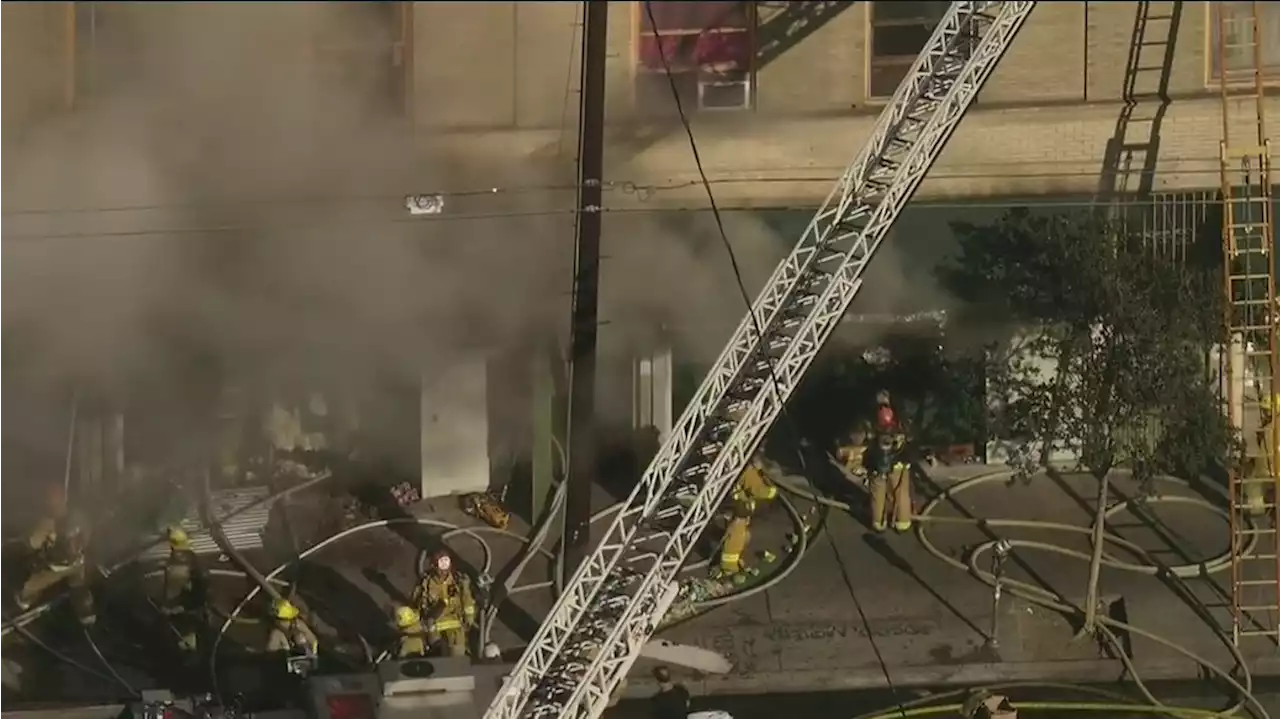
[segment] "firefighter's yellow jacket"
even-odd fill
[[[85,539],[82,528],[77,532],[72,532],[72,522],[77,521],[73,518],[63,518],[45,517],[38,522],[28,535],[27,542],[35,563],[41,568],[62,571],[77,565],[83,561]]]
[[[746,468],[740,476],[735,491],[735,497],[746,498],[758,502],[770,500],[776,497],[778,490],[767,477],[757,463],[753,461]]]
[[[419,656],[426,656],[428,645],[426,634],[426,629],[420,621],[409,627],[402,627],[397,629],[398,633],[396,653],[396,658],[403,659]]]
[[[301,619],[277,620],[272,626],[268,636],[266,650],[268,652],[288,652],[294,647],[295,638],[306,641],[312,653],[318,653],[318,637],[310,627]]]
[[[466,575],[459,572],[452,572],[443,576],[433,572],[425,576],[415,590],[413,600],[426,621],[429,629],[436,632],[444,632],[469,627],[475,623],[476,607],[469,580]]]

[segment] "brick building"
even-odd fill
[[[664,277],[663,265],[635,269],[637,237],[664,233],[715,234],[663,67],[671,67],[720,205],[739,211],[727,213],[730,239],[748,261],[748,286],[760,282],[787,248],[862,141],[946,6],[946,2],[822,2],[655,2],[652,17],[640,2],[610,3],[606,175],[611,183],[606,222],[602,343],[613,342],[629,319],[609,295],[641,275],[654,295],[668,294],[685,281]],[[1151,206],[1142,219],[1162,244],[1180,245],[1201,228],[1218,183],[1222,112],[1216,11],[1234,18],[1251,4],[1236,2],[1045,2],[1035,10],[899,223],[887,253],[898,257],[879,261],[858,305],[871,311],[910,311],[929,292],[895,290],[896,284],[929,283],[930,263],[950,247],[947,222],[961,215],[976,221],[1015,204],[1086,205],[1116,192]],[[352,14],[345,36],[303,35],[305,68],[378,79],[369,85],[415,132],[415,142],[478,170],[459,185],[498,185],[495,168],[522,166],[559,179],[570,178],[576,131],[580,6],[573,2],[332,3],[331,12]],[[110,93],[112,69],[123,63],[111,19],[123,4],[4,4],[5,142],[20,136],[23,124]],[[1280,82],[1280,4],[1258,2],[1265,74]],[[717,275],[718,293],[727,297],[723,321],[700,330],[714,347],[741,305],[726,277]],[[548,193],[543,202],[571,208],[572,192]],[[1229,51],[1227,77],[1249,60]],[[220,12],[253,12],[252,6],[221,5]],[[500,209],[503,198],[484,199],[484,211]],[[1280,117],[1280,99],[1266,101],[1273,117]],[[1254,127],[1239,125],[1232,133],[1249,136]],[[639,375],[635,390],[652,395]],[[648,407],[636,416],[670,413]],[[572,231],[567,218],[554,231]]]
[[[1108,141],[1114,136],[1126,95],[1148,113],[1161,104],[1158,89],[1165,83],[1168,108],[1161,124],[1157,190],[1214,187],[1221,117],[1210,7],[1218,3],[1044,3],[1036,9],[921,191],[921,198],[1095,193]],[[761,206],[819,201],[828,191],[826,182],[786,182],[790,178],[829,178],[858,147],[946,3],[702,3],[701,17],[658,18],[660,35],[687,36],[720,22],[744,42],[734,87],[696,64],[697,42],[668,43],[709,171],[725,183],[719,190],[726,200]],[[492,135],[491,151],[521,154],[537,152],[567,116],[562,99],[577,83],[571,67],[575,8],[570,3],[424,4],[415,9],[416,47],[431,49],[429,61],[420,49],[412,85],[416,97],[467,98],[423,119],[426,124]],[[673,108],[666,82],[645,39],[652,33],[638,3],[618,3],[611,16],[610,119],[624,138],[628,124],[641,139],[618,139],[608,156],[611,175],[671,182],[691,177],[685,137],[669,128]],[[474,51],[464,28],[480,25],[509,40],[500,44],[497,61],[478,69],[466,59]],[[1263,3],[1267,66],[1280,74],[1280,12]],[[695,191],[663,195],[671,203],[699,202]],[[1131,45],[1138,34],[1146,45],[1138,62],[1131,61]],[[1161,69],[1169,45],[1171,62]]]
[[[659,35],[691,114],[706,163],[727,202],[764,207],[813,203],[826,195],[828,180],[858,146],[947,3],[901,2],[712,2],[656,4],[656,31],[638,2],[616,2],[611,9],[608,77],[611,136],[608,174],[640,184],[678,182],[691,177],[686,140],[672,125],[674,109],[652,36]],[[1154,190],[1214,187],[1221,116],[1212,8],[1225,7],[1230,14],[1249,3],[1068,2],[1041,4],[1031,17],[921,191],[921,198],[1092,193],[1126,97],[1139,106],[1129,131],[1166,96]],[[386,73],[386,88],[417,126],[464,152],[499,163],[561,151],[575,118],[580,11],[576,2],[364,3],[371,21],[352,24],[360,30],[344,38],[309,37],[315,62]],[[122,11],[113,3],[45,3],[5,6],[6,134],[34,116],[110,88],[112,14]],[[1262,2],[1264,64],[1280,78],[1280,11]],[[654,201],[697,206],[700,195],[694,189],[659,193]],[[1136,38],[1144,44],[1140,58],[1130,51]]]

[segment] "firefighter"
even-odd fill
[[[761,455],[757,454],[753,458],[739,478],[734,490],[733,496],[735,501],[745,498],[751,499],[757,508],[776,497],[778,491],[763,470],[763,463]]]
[[[1270,482],[1256,480],[1273,476],[1280,451],[1280,447],[1274,445],[1272,433],[1275,416],[1275,408],[1280,402],[1280,396],[1270,398],[1264,394],[1259,402],[1258,425],[1255,435],[1256,449],[1246,448],[1245,466],[1240,469],[1249,481],[1242,482],[1242,490],[1244,497],[1246,511],[1253,516],[1259,516],[1266,511],[1266,487]],[[1255,452],[1261,456],[1255,457],[1246,456]],[[1263,394],[1260,387],[1259,394]]]
[[[864,460],[867,450],[868,438],[871,434],[869,422],[859,421],[853,428],[846,439],[837,446],[836,457],[842,468],[851,476],[858,479],[865,479],[867,471]]]
[[[426,656],[428,648],[426,629],[417,610],[409,606],[398,606],[395,611],[394,617],[397,634],[397,642],[395,655],[397,659],[407,659]]]
[[[163,592],[160,603],[160,608],[178,635],[179,648],[185,652],[194,652],[198,647],[198,636],[205,623],[205,612],[208,594],[207,578],[192,548],[191,542],[185,530],[175,526],[168,529],[167,536],[170,552],[163,571]]]
[[[474,627],[476,616],[476,607],[468,576],[453,569],[451,556],[446,551],[440,551],[433,556],[430,570],[424,576],[415,590],[413,599],[422,617],[426,618],[426,637],[431,648],[443,644],[447,656],[460,657],[469,655],[468,633]]]
[[[748,568],[744,560],[744,555],[750,541],[750,521],[755,509],[755,501],[748,497],[744,497],[732,502],[730,520],[722,542],[719,565],[714,574],[718,577],[726,577],[738,584],[744,583],[749,576],[756,573],[754,569]]]
[[[290,601],[283,599],[273,601],[272,610],[274,620],[267,638],[266,651],[270,653],[279,653],[305,655],[313,658],[318,656],[318,637],[301,617],[298,608]]]
[[[46,512],[28,536],[26,545],[28,570],[27,575],[16,597],[16,603],[20,611],[28,611],[47,590],[66,580],[70,589],[74,608],[78,618],[83,625],[90,626],[96,622],[96,613],[91,592],[88,587],[84,556],[87,543],[87,532],[79,514],[68,510],[65,493],[60,485],[52,485],[46,498]]]
[[[876,394],[876,409],[871,443],[864,458],[871,487],[871,517],[873,530],[879,532],[886,531],[889,523],[889,505],[892,504],[893,528],[899,532],[908,531],[912,525],[912,504],[908,462],[906,462],[906,437],[893,409],[888,391],[882,390]]]

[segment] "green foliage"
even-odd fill
[[[1099,475],[1125,463],[1138,472],[1197,472],[1208,459],[1225,455],[1231,435],[1207,367],[1208,349],[1222,337],[1220,278],[1212,268],[1179,263],[1155,255],[1139,238],[1125,233],[1124,228],[1088,215],[1034,216],[1024,210],[1013,210],[989,226],[954,224],[961,248],[957,260],[939,271],[945,287],[974,306],[986,321],[998,320],[1022,331],[1018,340],[1002,343],[994,353],[988,377],[996,395],[1010,399],[991,421],[992,435],[1028,440],[1035,447],[1069,447],[1077,451],[1082,466]],[[1056,359],[1058,370],[1050,378],[1035,357]]]

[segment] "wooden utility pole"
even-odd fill
[[[597,435],[595,423],[595,397],[602,189],[607,29],[608,2],[601,0],[584,0],[584,25],[581,66],[578,156],[579,212],[576,225],[574,283],[572,310],[569,427],[569,452],[563,542],[565,580],[569,579],[581,564],[590,548],[591,496],[598,468]]]

